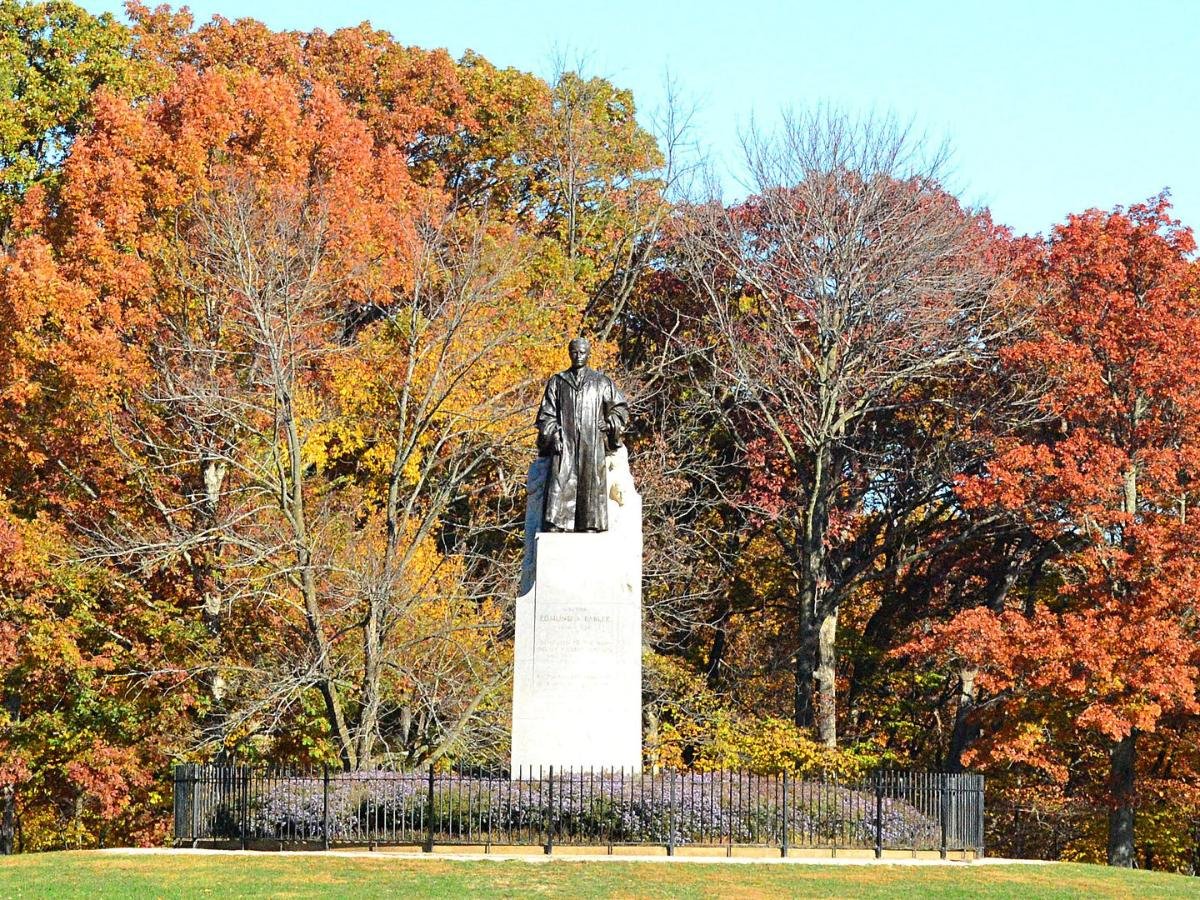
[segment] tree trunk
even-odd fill
[[[212,640],[214,658],[203,678],[211,703],[201,722],[201,729],[204,734],[220,741],[223,753],[226,734],[226,715],[225,700],[227,685],[218,665],[223,658],[222,637],[224,610],[224,591],[222,582],[221,561],[223,543],[219,537],[213,537],[205,548],[200,548],[194,556],[193,579],[202,601],[202,616],[204,625]],[[201,459],[200,474],[203,491],[201,498],[202,527],[216,534],[221,497],[228,468],[225,462],[214,456]]]
[[[1112,807],[1109,814],[1108,829],[1108,849],[1107,856],[1109,865],[1130,868],[1135,865],[1134,832],[1134,805],[1136,742],[1137,733],[1136,729],[1114,745],[1111,751],[1109,785]]]
[[[728,634],[728,624],[730,613],[728,606],[724,606],[714,625],[714,638],[705,665],[705,677],[706,683],[710,689],[718,689],[720,684],[721,668],[727,646]]]
[[[979,671],[971,666],[964,666],[959,672],[961,687],[946,762],[947,772],[959,773],[964,771],[962,756],[965,750],[972,744],[979,734],[978,724],[972,720],[971,715],[974,709],[975,693],[975,680]]]
[[[836,747],[837,741],[836,696],[836,660],[835,645],[838,609],[834,608],[825,612],[821,619],[818,631],[818,665],[815,675],[818,694],[817,727],[819,738],[824,745],[831,748]]]
[[[1131,729],[1130,733],[1113,746],[1110,757],[1109,792],[1112,806],[1109,813],[1107,858],[1109,865],[1130,868],[1135,864],[1134,830],[1135,770],[1137,729]],[[1124,478],[1124,511],[1131,518],[1136,515],[1138,503],[1138,477],[1137,466],[1133,465],[1126,472]],[[1128,544],[1127,538],[1122,541]]]
[[[794,711],[794,722],[798,728],[811,728],[815,721],[813,697],[818,653],[818,643],[817,624],[813,609],[813,599],[802,588],[799,609],[799,646],[795,658]]]
[[[832,455],[826,447],[815,452],[809,498],[800,527],[800,538],[795,560],[798,577],[798,586],[800,646],[796,658],[794,721],[798,727],[811,727],[816,719],[823,741],[836,740],[836,725],[831,733],[827,733],[824,710],[815,714],[814,693],[834,705],[836,698],[832,674],[835,661],[833,642],[836,632],[836,610],[823,611],[826,590],[824,580],[826,557],[825,539],[828,530],[830,477]],[[818,683],[818,677],[824,677],[825,681]]]
[[[0,789],[0,855],[9,855],[13,854],[15,825],[15,803],[16,799],[15,786],[7,785]]]
[[[331,737],[336,741],[343,768],[347,771],[355,770],[355,749],[333,678],[333,656],[331,643],[324,630],[323,617],[318,597],[317,578],[310,546],[306,518],[301,443],[292,398],[292,378],[282,375],[286,368],[276,361],[274,367],[277,387],[280,421],[287,443],[288,474],[280,478],[279,486],[286,501],[283,510],[293,530],[294,553],[299,574],[299,586],[312,645],[316,653],[318,677],[316,685],[324,700]]]
[[[16,825],[16,785],[6,785],[0,788],[0,855],[10,855],[14,852]],[[3,691],[4,708],[10,721],[15,723],[21,716],[21,695],[14,685],[10,690]]]
[[[335,741],[344,770],[353,771],[356,767],[355,750],[332,675],[332,648],[324,630],[322,617],[317,599],[315,582],[308,553],[305,549],[299,555],[302,572],[302,594],[305,606],[305,617],[317,656],[317,668],[319,675],[316,685],[324,701],[331,737]]]
[[[357,756],[357,766],[361,769],[368,769],[372,767],[375,736],[377,731],[380,705],[380,631],[379,600],[373,595],[368,598],[368,610],[363,626],[363,682],[361,692],[361,713],[359,723],[359,736]]]

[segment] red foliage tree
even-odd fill
[[[1105,781],[1109,815],[1108,860],[1124,867],[1134,863],[1135,770],[1139,736],[1157,732],[1176,717],[1196,715],[1200,658],[1191,608],[1200,584],[1200,535],[1189,509],[1200,438],[1200,314],[1191,232],[1172,218],[1165,195],[1125,210],[1089,211],[1056,228],[1029,286],[1041,295],[1036,334],[1005,349],[1004,361],[1014,375],[1043,385],[1044,426],[1037,433],[1001,440],[987,472],[961,481],[959,494],[969,507],[1000,509],[1025,521],[1042,539],[1058,544],[1051,567],[1058,588],[1048,596],[1026,596],[1022,608],[964,611],[919,645],[952,654],[980,670],[979,686],[1002,703],[978,760],[1031,765],[1064,783],[1073,775],[1075,734],[1085,735],[1107,758],[1107,775],[1091,779],[1097,792]]]

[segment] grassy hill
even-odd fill
[[[92,852],[34,854],[0,859],[0,897],[192,897],[196,896],[445,897],[511,897],[544,896],[599,897],[826,897],[1117,898],[1200,897],[1200,880],[1161,873],[1116,870],[1086,865],[970,865],[938,866],[726,865],[596,861],[588,862],[461,861],[442,858],[411,860],[380,855],[373,858],[275,854],[181,855],[123,855]]]

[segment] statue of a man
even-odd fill
[[[588,367],[590,345],[586,338],[577,337],[569,345],[571,368],[549,378],[536,420],[539,454],[551,458],[545,494],[542,528],[551,531],[604,531],[608,529],[607,506],[607,485],[605,455],[619,449],[629,416],[627,400],[606,375]]]

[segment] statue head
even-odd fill
[[[588,362],[590,354],[590,343],[585,337],[579,336],[570,341],[568,349],[573,369],[580,369],[586,366]]]

